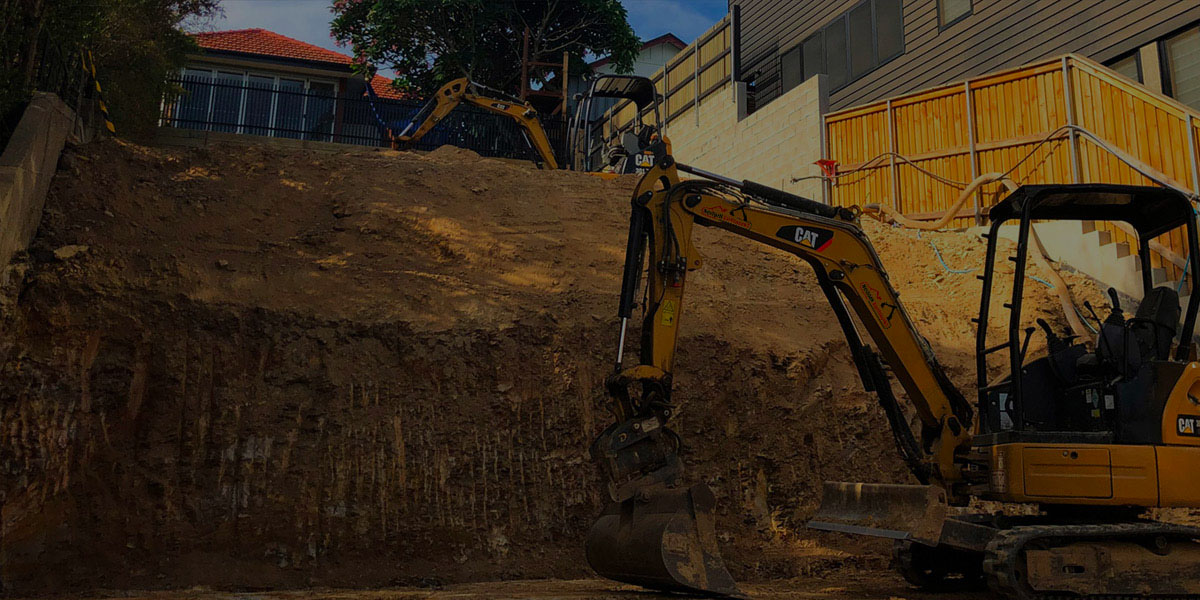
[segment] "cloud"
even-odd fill
[[[728,12],[728,0],[621,0],[628,13],[628,20],[641,39],[651,39],[665,33],[673,33],[684,41],[689,43],[712,26]]]

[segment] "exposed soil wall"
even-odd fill
[[[605,182],[582,174],[538,171],[449,149],[426,156],[360,150],[335,155],[265,147],[168,150],[105,142],[68,151],[47,203],[45,221],[1,307],[5,334],[0,342],[0,469],[3,474],[2,572],[7,589],[23,593],[85,588],[210,586],[252,588],[324,585],[420,585],[485,579],[584,576],[582,540],[604,494],[585,449],[607,420],[601,384],[615,354],[615,307],[632,179]],[[689,280],[675,385],[691,477],[711,484],[722,506],[717,528],[737,578],[803,574],[847,562],[886,563],[885,546],[811,534],[803,529],[824,480],[907,481],[882,415],[856,379],[845,344],[804,263],[719,232],[701,230],[697,242],[708,263]],[[954,266],[980,264],[981,244],[957,234],[914,235],[867,224],[906,304],[957,382],[968,386],[978,288],[973,277],[944,272],[927,243],[933,238]],[[1034,288],[1044,307],[1029,315],[1054,317],[1050,296]]]

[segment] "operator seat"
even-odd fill
[[[1152,289],[1143,300],[1129,326],[1143,358],[1149,360],[1169,360],[1171,344],[1178,331],[1181,310],[1179,293],[1169,286],[1159,286]]]

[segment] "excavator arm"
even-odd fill
[[[552,146],[534,108],[527,103],[512,99],[499,99],[482,96],[473,92],[472,87],[477,85],[464,77],[445,84],[399,135],[392,136],[393,148],[408,147],[417,142],[462,103],[476,106],[493,113],[504,115],[512,119],[520,126],[527,141],[536,152],[545,168],[556,170],[558,166]]]
[[[611,578],[661,589],[740,595],[724,568],[712,538],[711,493],[703,484],[681,491],[680,438],[667,426],[672,416],[671,383],[688,273],[702,267],[704,260],[692,243],[694,226],[716,227],[796,255],[808,263],[839,321],[866,389],[877,393],[907,464],[921,483],[932,483],[949,492],[962,477],[962,463],[969,448],[973,421],[972,407],[949,380],[902,305],[873,246],[860,227],[857,210],[833,207],[748,181],[735,181],[674,163],[667,140],[658,141],[655,164],[634,191],[619,308],[621,324],[616,369],[605,381],[616,421],[593,442],[592,455],[608,479],[614,502],[593,528],[588,543],[588,558],[595,570]],[[622,355],[644,271],[646,275],[639,364],[625,368]],[[912,432],[892,392],[885,364],[890,367],[922,423],[920,439]],[[662,539],[659,550],[630,553],[630,547]],[[878,350],[873,350],[863,341],[854,317]],[[702,179],[681,180],[680,170],[697,175]],[[630,554],[640,557],[634,562],[622,562]],[[655,576],[646,577],[649,561]]]

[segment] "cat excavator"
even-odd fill
[[[461,77],[445,84],[413,118],[400,133],[392,136],[391,143],[393,149],[407,148],[416,143],[462,103],[478,107],[490,112],[510,117],[521,129],[525,142],[537,153],[539,166],[552,170],[559,169],[553,148],[533,106],[521,100]],[[480,94],[479,90],[487,90],[503,98],[488,97]]]
[[[906,311],[860,221],[860,209],[831,206],[749,181],[738,181],[675,162],[667,139],[653,144],[654,164],[634,191],[618,311],[620,325],[615,367],[604,383],[614,419],[589,448],[612,499],[589,531],[585,551],[592,568],[606,578],[663,591],[744,597],[717,549],[715,495],[703,482],[688,484],[684,474],[681,437],[672,430],[672,379],[688,275],[704,264],[692,238],[695,226],[714,227],[789,252],[808,263],[843,332],[864,388],[876,396],[915,484],[827,482],[811,528],[893,539],[896,566],[907,580],[928,590],[954,585],[987,586],[1003,597],[1024,600],[1068,598],[1200,598],[1200,528],[1150,518],[1149,508],[1200,507],[1200,368],[1192,342],[1200,293],[1192,293],[1182,314],[1178,289],[1153,283],[1149,241],[1174,232],[1186,240],[1190,265],[1200,264],[1196,219],[1188,197],[1166,188],[1090,184],[1021,186],[991,209],[976,335],[976,382],[972,401],[956,388]],[[1032,327],[1023,297],[1034,221],[1123,221],[1138,235],[1144,297],[1134,314],[1126,316],[1114,291],[1106,317],[1094,314],[1096,339],[1082,339],[1040,320]],[[640,294],[644,294],[637,365],[626,365],[623,353]],[[999,239],[1016,224],[1015,252]],[[992,319],[992,294],[1004,297],[1002,313]],[[1043,337],[1045,352],[1029,353],[1033,336]],[[1200,290],[1200,274],[1190,270],[1190,290]],[[907,410],[893,390],[893,377],[907,399]],[[915,432],[905,411],[913,411],[919,426]]]

